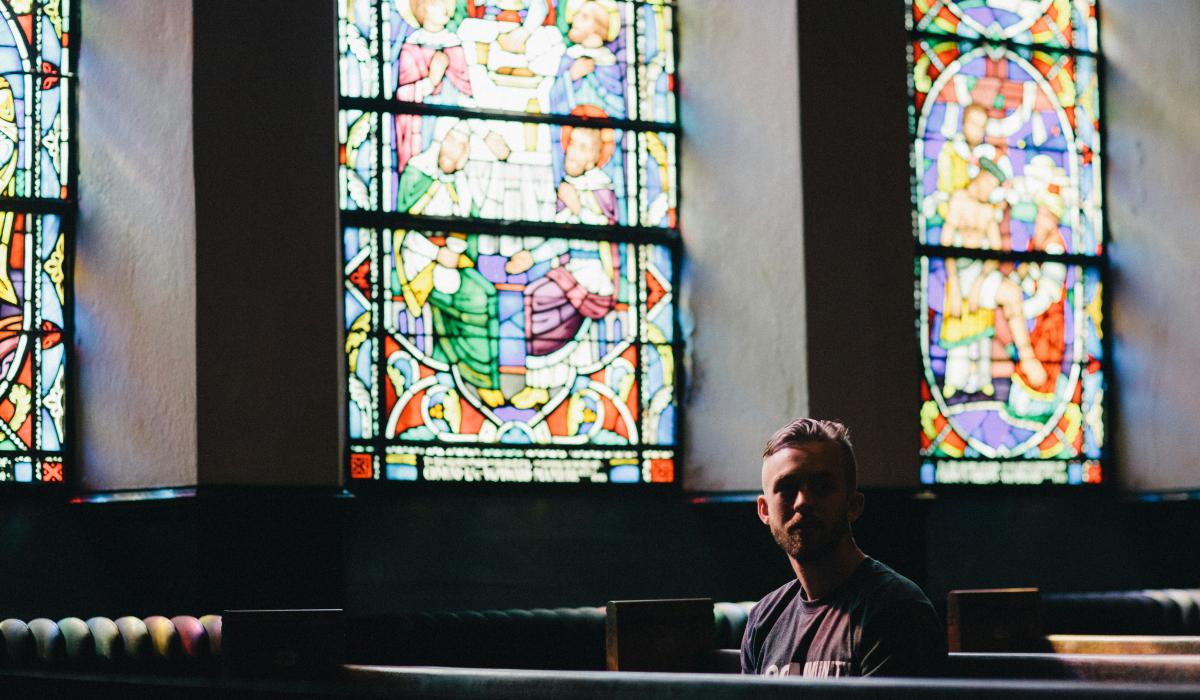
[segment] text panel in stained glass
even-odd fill
[[[910,0],[909,29],[918,32],[950,35],[968,39],[1033,44],[1091,52],[1097,51],[1096,0]]]
[[[65,481],[63,454],[67,446],[66,406],[68,389],[70,268],[70,210],[62,200],[73,200],[74,134],[71,122],[74,73],[73,3],[63,0],[53,3],[5,3],[0,6],[0,482],[45,483]],[[22,198],[21,205],[3,206],[3,199]]]
[[[1092,254],[1102,254],[1101,185],[1098,84],[1095,58],[1019,47],[1014,49],[949,41],[920,39],[913,43],[914,195],[920,244]],[[1004,197],[1002,236],[974,244],[962,241],[960,228],[947,224],[952,197],[965,198],[984,188],[990,198]],[[1059,231],[1050,242],[1037,232],[1053,226]]]

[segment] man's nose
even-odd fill
[[[793,504],[793,510],[798,510],[808,501],[808,497],[805,489],[801,488],[797,489]]]

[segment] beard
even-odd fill
[[[850,534],[849,522],[843,520],[835,523],[822,523],[804,527],[794,525],[771,529],[773,537],[778,545],[789,557],[801,562],[818,561],[830,555]]]

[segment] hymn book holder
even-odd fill
[[[276,610],[226,610],[223,615],[222,656],[224,672],[231,676],[246,677],[324,678],[338,674],[345,659],[345,639],[343,611],[339,609],[280,609]]]
[[[1010,588],[1002,589],[954,590],[948,593],[947,616],[948,648],[949,652],[1037,652],[1044,644],[1040,594],[1038,588]]]
[[[695,671],[702,668],[715,643],[713,600],[706,598],[624,601],[611,601],[607,603],[606,626],[606,667],[612,671],[649,671],[678,672]]]

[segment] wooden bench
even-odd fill
[[[1073,680],[1106,682],[1200,684],[1200,656],[1147,654],[1070,654],[1048,653],[950,653],[947,663],[947,677],[970,679],[996,679]]]

